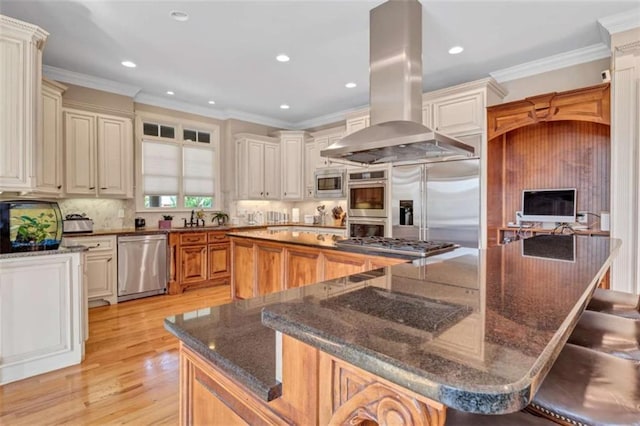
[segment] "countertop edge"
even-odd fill
[[[502,386],[489,387],[484,390],[473,392],[465,391],[449,385],[441,385],[429,379],[424,371],[414,371],[406,366],[401,366],[393,359],[378,353],[374,353],[361,347],[354,351],[354,347],[346,342],[336,341],[335,336],[329,335],[302,324],[289,322],[278,314],[270,311],[269,308],[276,307],[280,304],[264,307],[262,314],[262,321],[264,325],[288,335],[382,378],[431,399],[437,400],[449,407],[463,411],[481,414],[505,414],[518,411],[526,407],[530,402],[532,380],[528,380],[516,389],[505,392]]]
[[[11,259],[32,257],[45,256],[56,255],[60,255],[88,251],[88,248],[86,246],[78,245],[76,246],[62,246],[57,249],[51,250],[42,250],[28,251],[18,252],[4,253],[0,253],[0,260],[5,259]]]
[[[198,339],[187,333],[165,318],[164,321],[164,328],[199,355],[207,360],[224,372],[224,373],[250,390],[259,398],[267,402],[271,401],[278,398],[282,395],[282,384],[277,382],[273,385],[269,385],[262,382],[233,362],[207,347]]]

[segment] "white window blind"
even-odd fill
[[[142,146],[142,170],[144,189],[145,195],[171,195],[179,193],[179,184],[181,172],[180,167],[180,146],[175,144],[166,144],[149,141],[143,141]]]
[[[214,180],[215,150],[186,146],[183,149],[183,189],[185,195],[194,196],[210,196],[214,194]]]

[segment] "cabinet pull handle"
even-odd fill
[[[268,196],[269,194],[267,191],[266,195]]]
[[[95,186],[91,187],[89,187],[90,190],[94,190],[95,188]]]
[[[104,190],[109,189],[106,187],[102,187],[99,189]]]
[[[262,196],[265,194],[262,192],[259,194]]]
[[[89,249],[97,248],[100,247],[100,243],[95,244],[97,245],[91,246],[86,247]]]
[[[62,187],[62,185],[58,185],[57,188],[57,189],[61,189]]]

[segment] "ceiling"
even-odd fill
[[[337,114],[368,104],[368,44],[369,10],[382,2],[378,0],[338,1],[332,0],[284,1],[128,1],[0,0],[0,13],[38,25],[51,33],[44,52],[44,63],[49,66],[130,85],[139,101],[190,105],[209,116],[241,118],[281,127],[306,128],[336,119]],[[429,91],[487,77],[492,73],[525,63],[601,44],[604,38],[597,19],[623,14],[640,15],[640,1],[449,1],[423,0],[423,56],[424,90]],[[179,22],[168,16],[172,10],[185,11],[191,18],[186,22]],[[456,44],[466,49],[460,55],[451,55],[446,51]],[[292,58],[288,63],[276,62],[275,56],[284,52]],[[138,67],[130,69],[121,65],[122,60],[134,61]],[[345,89],[346,82],[356,82],[357,88]],[[280,109],[281,104],[291,105],[289,110]],[[169,90],[176,92],[172,97],[165,93]]]

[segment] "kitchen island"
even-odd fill
[[[498,415],[517,411],[527,406],[558,355],[618,248],[619,241],[599,237],[543,236],[485,250],[461,249],[426,259],[423,265],[403,264],[166,318],[165,326],[181,340],[181,424],[203,423],[338,424],[368,420],[406,424],[445,424],[447,406],[463,411]]]

